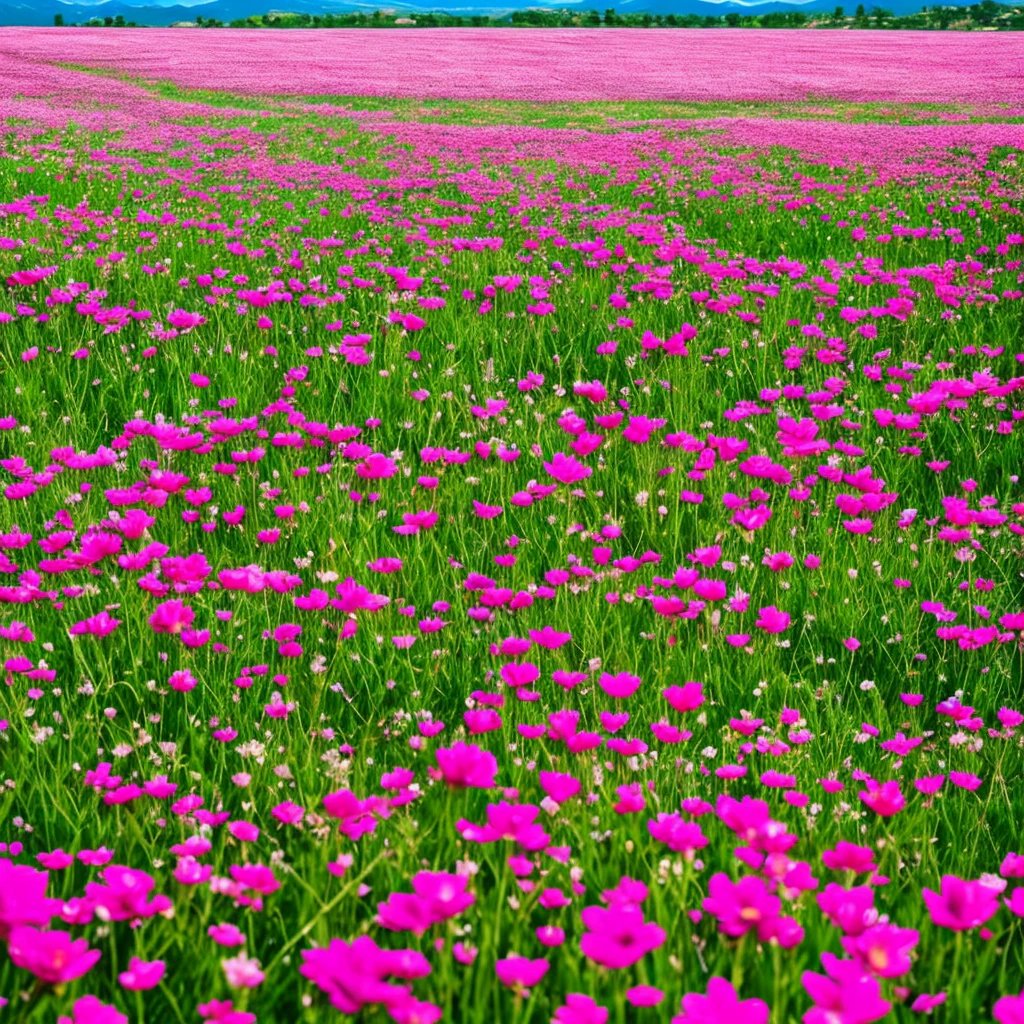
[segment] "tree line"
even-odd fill
[[[613,8],[604,10],[528,9],[497,17],[485,15],[454,15],[443,12],[351,12],[315,15],[304,13],[268,13],[230,21],[226,27],[222,20],[198,15],[193,23],[200,28],[347,28],[468,27],[545,27],[716,28],[723,27],[764,28],[827,28],[960,30],[981,29],[1024,29],[1024,9],[986,0],[968,7],[926,6],[916,14],[897,16],[883,7],[858,4],[851,15],[840,5],[830,14],[822,12],[809,14],[801,10],[755,14],[729,12],[723,15],[620,13]],[[125,21],[123,15],[97,17],[83,23],[86,27],[139,27],[135,21]],[[54,26],[66,25],[62,14],[54,15]]]

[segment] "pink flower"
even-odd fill
[[[441,777],[451,788],[477,788],[488,789],[493,787],[498,769],[496,758],[490,752],[472,744],[457,742],[449,748],[437,748],[436,757]]]
[[[999,891],[980,881],[965,881],[953,875],[943,875],[941,881],[939,894],[928,888],[922,888],[922,897],[934,924],[957,932],[969,930],[979,927],[989,920],[999,909]]]
[[[835,883],[830,883],[817,897],[817,902],[822,912],[828,917],[832,924],[838,927],[848,936],[858,936],[878,920],[879,915],[874,906],[874,890],[869,886],[859,886],[848,889]]]
[[[869,1024],[886,1016],[892,1005],[881,998],[878,981],[864,973],[859,963],[851,960],[840,960],[830,953],[823,953],[821,959],[827,975],[806,971],[802,976],[802,982],[815,1005],[803,1017],[804,1024]]]
[[[891,817],[900,812],[905,806],[906,802],[901,792],[897,781],[888,781],[882,784],[869,780],[866,784],[868,788],[858,794],[862,802],[881,817]]]
[[[368,936],[362,936],[349,943],[335,938],[325,947],[303,950],[299,973],[324,991],[334,1008],[344,1014],[357,1014],[364,1006],[379,1005],[389,1007],[406,998],[408,993],[406,988],[389,984],[385,979],[397,976],[407,979],[422,977],[430,973],[430,966],[423,955],[413,950],[383,950]]]
[[[197,1010],[201,1017],[216,1024],[256,1024],[257,1019],[255,1014],[240,1010],[235,1010],[231,1000],[212,1000],[207,1003],[198,1005]]]
[[[500,506],[490,506],[474,500],[473,505],[474,511],[477,516],[483,519],[493,519],[502,515],[504,509]]]
[[[339,820],[339,830],[351,840],[358,840],[361,836],[375,831],[378,817],[387,817],[390,812],[384,799],[380,797],[374,796],[361,800],[347,788],[329,794],[323,798],[324,809],[328,815]]]
[[[982,784],[982,779],[975,775],[969,773],[956,771],[950,771],[948,775],[950,782],[959,787],[971,791],[977,790]]]
[[[194,619],[194,613],[191,607],[185,605],[179,600],[170,600],[159,605],[149,618],[149,624],[155,633],[168,633],[177,634],[191,625]]]
[[[740,1000],[734,986],[728,981],[718,976],[709,978],[706,995],[690,994],[682,996],[682,1013],[672,1018],[672,1024],[768,1024],[770,1013],[768,1005],[759,999]]]
[[[945,992],[941,992],[934,995],[923,993],[917,996],[912,1003],[910,1008],[912,1012],[930,1014],[932,1010],[945,1003],[947,997]]]
[[[46,927],[59,908],[59,901],[46,897],[48,874],[29,867],[14,864],[9,858],[0,858],[0,939],[6,939],[12,930],[20,926]]]
[[[263,981],[265,977],[258,960],[250,959],[244,952],[236,956],[222,961],[222,966],[228,985],[234,988],[254,988],[259,986]]]
[[[130,920],[134,918],[148,918],[172,909],[170,898],[157,893],[150,902],[146,898],[155,885],[155,880],[145,872],[111,864],[100,875],[104,884],[91,882],[86,884],[85,894],[95,905],[100,918],[111,921]]]
[[[674,710],[681,713],[696,709],[704,703],[704,696],[701,682],[687,682],[681,686],[675,685],[669,687],[662,691],[662,695]]]
[[[242,821],[232,821],[227,823],[227,829],[234,838],[242,842],[254,842],[259,838],[260,832],[259,828],[250,822]]]
[[[495,970],[499,980],[505,986],[517,989],[528,989],[536,986],[549,970],[549,962],[545,959],[530,960],[524,957],[515,957],[496,961]]]
[[[1019,996],[1010,995],[1001,997],[996,1003],[992,1011],[994,1020],[1000,1024],[1024,1024],[1024,990]]]
[[[554,1011],[553,1024],[606,1024],[609,1016],[609,1011],[595,1002],[591,997],[582,994],[572,993],[566,996],[566,1003]]]
[[[632,696],[641,684],[641,678],[626,672],[621,672],[613,675],[606,672],[601,675],[599,682],[601,689],[610,696],[617,699],[622,699]]]
[[[774,606],[768,606],[759,610],[759,616],[754,625],[770,634],[777,634],[783,632],[789,627],[791,619],[789,614],[780,610]]]
[[[912,967],[911,952],[920,939],[918,930],[900,928],[895,925],[879,923],[867,929],[856,937],[845,937],[841,940],[844,950],[852,957],[860,962],[866,971],[882,978],[896,978],[908,973]]]
[[[42,931],[30,926],[19,926],[11,931],[8,937],[8,954],[15,965],[29,971],[45,984],[58,985],[75,980],[89,971],[101,957],[100,950],[90,950],[86,938],[74,939],[65,931]]]
[[[233,923],[210,925],[206,933],[218,944],[227,947],[235,947],[245,944],[247,938]]]
[[[37,854],[37,859],[40,864],[48,870],[63,870],[70,866],[74,863],[74,857],[59,848],[51,852],[44,852]]]
[[[560,452],[554,455],[551,461],[543,464],[546,471],[554,479],[560,483],[567,485],[572,485],[590,477],[593,471],[591,467],[583,465],[574,456],[568,456]]]
[[[137,957],[132,957],[127,970],[119,973],[118,978],[121,985],[128,990],[135,991],[147,990],[155,987],[159,984],[165,973],[166,966],[164,962],[160,960],[149,962],[142,961]]]
[[[411,880],[414,893],[391,893],[386,902],[379,903],[377,922],[380,926],[393,931],[411,931],[419,935],[433,925],[456,917],[475,902],[475,895],[466,891],[468,879],[463,876],[440,872],[418,872]]]
[[[58,1018],[58,1024],[128,1024],[128,1017],[120,1012],[113,1006],[101,1003],[97,996],[87,995],[77,1000],[73,1007],[73,1017],[62,1016]]]
[[[836,843],[835,848],[823,851],[822,860],[825,866],[831,870],[838,871],[852,871],[856,874],[874,872],[876,868],[874,861],[874,851],[869,847],[863,847],[841,840]]]
[[[586,930],[581,939],[581,950],[587,958],[604,967],[612,969],[620,969],[633,965],[649,952],[660,947],[665,942],[666,934],[660,926],[653,922],[645,922],[642,910],[635,906],[614,904],[608,907],[590,906],[582,910],[581,917]]]
[[[706,847],[709,841],[698,824],[684,821],[678,812],[671,814],[658,813],[656,820],[648,821],[648,830],[653,839],[663,843],[673,852],[682,853],[689,857],[697,850]]]
[[[769,893],[765,883],[760,877],[753,875],[745,876],[734,884],[725,873],[718,873],[711,877],[708,886],[709,896],[702,901],[703,909],[718,919],[720,932],[730,936],[740,936],[755,928],[764,942],[772,936],[774,923],[779,916],[780,900]]]
[[[647,985],[637,985],[626,991],[626,1000],[632,1006],[639,1008],[658,1005],[664,1000],[664,994],[660,989]]]
[[[302,823],[305,813],[304,808],[290,801],[285,801],[276,805],[271,811],[271,815],[283,824],[297,825]]]
[[[179,308],[172,311],[167,317],[167,322],[173,327],[183,330],[189,330],[195,327],[203,325],[207,322],[205,317],[197,313],[189,312]]]

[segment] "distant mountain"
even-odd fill
[[[52,25],[54,15],[60,12],[66,24],[83,23],[91,19],[122,16],[125,21],[133,21],[140,25],[160,27],[180,22],[194,21],[196,16],[215,19],[225,22],[254,15],[280,11],[318,15],[374,10],[385,7],[395,10],[423,11],[444,9],[441,5],[409,4],[402,0],[389,0],[379,3],[339,0],[193,0],[189,3],[173,2],[128,3],[123,0],[100,0],[94,3],[85,3],[74,0],[1,0],[0,5],[0,25],[39,26]],[[491,8],[474,7],[471,13],[491,13]]]
[[[683,15],[722,16],[731,12],[750,14],[800,10],[808,13],[831,12],[838,2],[844,2],[849,15],[857,4],[848,0],[616,0],[569,0],[543,4],[532,0],[460,0],[430,2],[426,0],[383,0],[379,4],[362,0],[188,0],[152,0],[132,4],[124,0],[101,0],[95,3],[84,3],[79,0],[0,0],[0,25],[52,26],[55,13],[61,13],[66,24],[83,23],[91,19],[122,16],[124,20],[147,26],[166,26],[179,22],[192,22],[198,16],[226,22],[276,10],[311,15],[364,11],[385,8],[409,13],[439,11],[465,16],[478,15],[502,16],[513,11],[533,8],[599,10],[612,5],[622,14]],[[867,10],[880,6],[899,16],[918,12],[929,0],[864,0]],[[974,0],[945,0],[948,5],[965,6]]]

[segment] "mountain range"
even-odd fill
[[[838,0],[617,0],[566,0],[562,2],[538,3],[534,0],[459,0],[453,2],[422,0],[384,0],[380,3],[351,0],[178,0],[130,3],[125,0],[101,0],[91,3],[80,0],[0,0],[0,25],[52,26],[54,14],[61,13],[66,24],[83,23],[93,18],[118,17],[146,26],[162,26],[194,21],[197,16],[227,21],[277,11],[314,15],[338,14],[385,9],[414,15],[418,12],[439,11],[466,16],[479,15],[502,16],[513,11],[531,8],[597,10],[613,5],[621,14],[684,15],[690,14],[722,16],[731,12],[751,14],[799,10],[809,13],[833,11]],[[878,0],[878,4],[865,1],[865,7],[882,6],[896,15],[917,13],[928,0]],[[973,0],[943,0],[948,5],[965,6]],[[847,1],[848,15],[856,4]]]

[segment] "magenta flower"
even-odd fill
[[[147,990],[156,987],[160,982],[165,974],[166,966],[164,962],[160,960],[149,962],[143,961],[137,957],[132,957],[127,970],[119,973],[118,980],[124,988],[133,991]]]
[[[448,920],[458,915],[474,903],[476,897],[467,891],[467,877],[441,872],[418,872],[412,879],[413,893],[392,893],[386,902],[378,904],[378,924],[387,929],[397,931],[411,931],[420,935],[434,924]]]
[[[791,619],[789,614],[780,610],[773,605],[759,609],[759,617],[755,622],[755,626],[770,634],[777,634],[783,632],[789,627]]]
[[[87,995],[74,1002],[72,1017],[59,1016],[57,1024],[128,1024],[129,1018],[119,1011],[115,1007],[101,1002],[96,996]]]
[[[698,824],[684,821],[677,811],[672,814],[659,813],[656,819],[648,821],[648,831],[654,839],[666,845],[671,850],[689,857],[697,850],[706,847],[709,841]]]
[[[17,865],[4,856],[0,861],[0,939],[6,939],[12,930],[20,926],[46,927],[60,906],[59,901],[47,897],[48,873],[25,866]]]
[[[378,818],[386,818],[390,813],[386,800],[375,795],[361,800],[347,788],[329,794],[323,798],[324,809],[328,815],[339,821],[339,831],[354,841],[359,839],[362,835],[374,832]]]
[[[664,992],[657,988],[647,985],[637,985],[626,991],[626,1000],[630,1005],[638,1008],[658,1005],[664,1000]]]
[[[581,950],[587,958],[604,967],[612,969],[619,969],[631,966],[649,952],[660,947],[666,939],[666,932],[655,922],[645,922],[642,910],[634,906],[613,903],[610,907],[588,906],[580,914],[586,930],[581,939]]]
[[[681,713],[693,710],[705,703],[702,684],[698,682],[688,682],[680,686],[674,685],[667,688],[661,693],[673,709]]]
[[[566,485],[572,485],[590,477],[593,471],[591,467],[583,465],[574,456],[568,456],[560,452],[554,455],[551,461],[543,464],[546,471],[554,480]]]
[[[874,978],[864,974],[860,964],[852,960],[840,960],[830,953],[825,953],[820,956],[827,975],[807,971],[802,974],[802,983],[815,1005],[803,1015],[803,1024],[869,1024],[886,1016],[892,1005],[881,998],[879,984]]]
[[[393,977],[409,978],[422,977],[430,973],[430,967],[423,955],[411,950],[383,950],[369,936],[361,936],[350,944],[334,938],[327,947],[303,950],[299,973],[323,990],[333,1006],[342,1013],[355,1014],[368,1005],[391,1006],[407,997],[408,989],[388,983],[385,979]]]
[[[732,984],[723,977],[711,977],[708,982],[706,995],[692,993],[682,996],[682,1013],[672,1018],[672,1024],[768,1024],[770,1013],[768,1005],[759,999],[741,1000]]]
[[[866,784],[867,790],[862,791],[858,794],[862,802],[881,817],[892,817],[901,811],[906,805],[906,801],[900,790],[899,783],[893,780],[880,784],[870,779]]]
[[[911,953],[919,940],[919,932],[914,929],[904,929],[889,923],[879,923],[868,928],[856,937],[846,936],[841,940],[844,950],[861,964],[867,972],[883,978],[901,977],[912,969]]]
[[[591,997],[582,994],[572,993],[566,996],[566,1003],[554,1011],[553,1024],[606,1024],[609,1016],[609,1011],[595,1002]]]
[[[547,973],[550,965],[546,959],[531,960],[524,957],[514,957],[500,960],[495,963],[495,971],[500,982],[505,986],[517,989],[528,989],[536,986]]]
[[[447,748],[437,748],[436,755],[440,776],[451,788],[477,788],[488,789],[494,786],[498,768],[497,762],[493,754],[474,745],[458,742]]]
[[[178,600],[170,600],[159,605],[149,618],[149,624],[155,633],[166,633],[177,634],[188,628],[194,620],[194,613],[191,607]]]
[[[103,884],[92,882],[86,883],[85,894],[96,906],[98,915],[103,919],[114,921],[130,920],[134,918],[148,918],[172,909],[172,901],[164,895],[156,893],[151,900],[146,899],[155,885],[155,880],[145,872],[111,864],[100,873]]]
[[[641,685],[641,677],[625,672],[621,672],[614,675],[606,672],[601,675],[599,682],[601,689],[611,697],[618,699],[622,699],[632,696]]]
[[[863,847],[841,840],[836,843],[835,848],[822,851],[822,861],[826,867],[834,871],[852,871],[856,874],[873,872],[877,869],[874,860],[874,851],[869,847]]]
[[[1024,1024],[1024,990],[1018,996],[1010,995],[1001,997],[996,1003],[992,1011],[994,1020],[999,1024]]]
[[[942,875],[939,894],[928,888],[922,888],[922,897],[934,924],[957,932],[974,929],[986,923],[999,909],[999,891],[980,881],[965,881],[953,875]]]
[[[219,1024],[256,1024],[256,1015],[242,1010],[235,1010],[232,1000],[212,1000],[207,1003],[198,1005],[197,1012],[202,1019]]]
[[[848,889],[835,883],[830,883],[817,897],[818,906],[834,926],[838,927],[848,936],[858,936],[877,922],[879,915],[874,906],[874,890],[869,886],[859,886]]]
[[[74,939],[65,931],[42,931],[30,926],[20,926],[12,930],[8,938],[8,954],[15,965],[31,972],[42,982],[53,985],[58,985],[75,980],[91,970],[101,957],[100,950],[90,950],[86,938]]]
[[[711,877],[708,886],[709,896],[702,901],[703,909],[718,919],[720,932],[730,936],[740,936],[755,928],[764,941],[771,937],[775,921],[779,916],[780,900],[770,894],[764,881],[759,876],[749,875],[734,883],[722,872]]]

